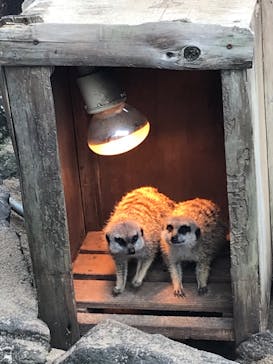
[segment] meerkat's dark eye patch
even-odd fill
[[[123,238],[117,237],[114,238],[115,242],[116,242],[120,245],[122,246],[126,246],[128,244],[126,242]]]
[[[131,240],[132,243],[135,243],[138,239],[138,235],[137,234],[133,236]]]
[[[181,225],[178,230],[178,233],[184,235],[189,232],[191,232],[191,230],[190,226],[185,225]]]
[[[173,225],[169,224],[168,224],[166,228],[169,232],[172,232],[174,228],[173,229]]]

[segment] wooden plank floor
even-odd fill
[[[200,312],[223,313],[229,315],[232,313],[231,291],[229,285],[211,284],[207,294],[203,296],[198,295],[194,284],[187,283],[183,284],[186,292],[186,298],[174,297],[171,285],[167,282],[145,282],[138,290],[127,288],[124,293],[115,297],[112,294],[113,282],[100,280],[74,280],[75,296],[78,307],[93,308],[122,309],[160,311],[183,311]]]
[[[228,256],[224,254],[216,260],[212,268],[207,294],[203,296],[198,296],[194,269],[194,265],[190,264],[183,268],[184,275],[183,280],[186,293],[186,298],[174,297],[169,274],[159,257],[151,267],[143,284],[139,289],[133,289],[128,282],[124,293],[116,297],[111,296],[115,278],[115,267],[112,259],[107,252],[107,245],[102,237],[102,232],[89,232],[73,265],[75,296],[79,312],[78,319],[82,332],[93,326],[102,319],[111,317],[123,322],[142,329],[147,332],[162,333],[170,337],[183,339],[187,338],[213,340],[234,340],[232,312],[232,299],[229,270],[230,268]],[[135,268],[133,263],[129,272],[129,279],[133,275]]]
[[[74,278],[85,279],[100,279],[115,280],[115,268],[113,260],[108,254],[108,248],[106,243],[102,236],[102,232],[89,232],[80,249],[80,252],[73,265]],[[215,283],[230,283],[230,260],[226,258],[229,253],[230,252],[226,251],[221,256],[216,259],[212,266],[212,268],[209,281]],[[144,281],[170,282],[170,276],[167,268],[159,258],[155,260]],[[194,264],[186,263],[183,269],[183,281],[192,283],[196,282],[194,268]],[[129,271],[129,280],[135,270],[135,265],[132,261]]]
[[[161,334],[174,339],[186,339],[200,340],[204,339],[204,327],[205,329],[206,340],[234,341],[233,324],[233,318],[198,317],[164,316],[145,315],[111,314],[101,314],[77,313],[78,321],[80,325],[81,334],[83,335],[92,327],[99,323],[100,321],[108,319],[113,319],[120,322],[137,328],[149,333],[154,333]]]

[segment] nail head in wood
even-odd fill
[[[188,60],[189,61],[194,61],[198,59],[201,53],[201,51],[198,47],[194,46],[187,46],[184,50],[184,58]]]

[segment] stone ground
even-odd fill
[[[38,319],[38,312],[36,294],[33,283],[27,240],[22,219],[19,224],[16,223],[18,216],[11,216],[10,224],[5,218],[9,210],[9,206],[6,201],[8,196],[7,192],[8,188],[5,184],[6,180],[0,187],[0,296],[0,363],[41,364],[45,362],[50,347],[49,343],[50,339],[49,329],[45,323]],[[8,181],[8,185],[18,186],[18,182],[15,179]]]

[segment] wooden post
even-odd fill
[[[39,317],[47,323],[51,331],[52,346],[59,348],[66,349],[80,337],[76,318],[69,243],[63,188],[61,178],[57,140],[54,106],[50,79],[51,71],[50,67],[5,67],[6,89],[6,100],[10,106],[10,124],[13,136],[13,141],[16,146],[21,176],[21,185],[26,225],[28,235],[38,299]]]
[[[265,170],[261,165],[261,155],[257,143],[257,130],[259,126],[259,114],[255,104],[257,103],[254,71],[249,72],[243,71],[222,71],[222,80],[226,157],[227,178],[231,237],[231,269],[234,309],[235,338],[238,343],[245,339],[250,335],[264,328],[268,311],[268,302],[263,301],[270,284],[271,277],[264,273],[271,267],[271,257],[266,248],[270,244],[269,215],[266,204],[263,200],[263,194],[261,181],[265,182],[263,187],[267,189]],[[265,216],[263,226],[259,226],[261,216]]]
[[[272,144],[273,136],[273,123],[272,125],[273,117],[273,56],[272,39],[273,25],[272,21],[273,17],[273,5],[272,1],[268,0],[264,0],[260,2],[261,10],[261,17],[262,35],[260,43],[262,48],[261,54],[262,54],[263,67],[264,83],[264,95],[265,111],[265,115],[267,134],[267,138],[268,160],[270,195],[271,225],[271,232],[273,238],[273,142]]]
[[[270,139],[272,135],[271,125],[272,123],[272,107],[271,110],[271,117],[266,98],[267,91],[273,90],[271,85],[273,73],[269,71],[270,67],[273,63],[272,59],[268,58],[269,47],[266,51],[264,46],[265,38],[273,28],[270,22],[265,23],[261,8],[266,3],[263,1],[257,3],[253,16],[251,27],[255,35],[254,42],[254,50],[253,69],[247,71],[251,80],[251,101],[254,126],[254,144],[256,160],[257,200],[259,243],[259,265],[260,287],[260,331],[264,331],[267,327],[271,294],[272,260],[272,248],[271,244],[273,228],[272,225],[273,207],[272,200],[272,179],[272,157],[270,153],[272,150]],[[271,16],[273,8],[271,3]]]

